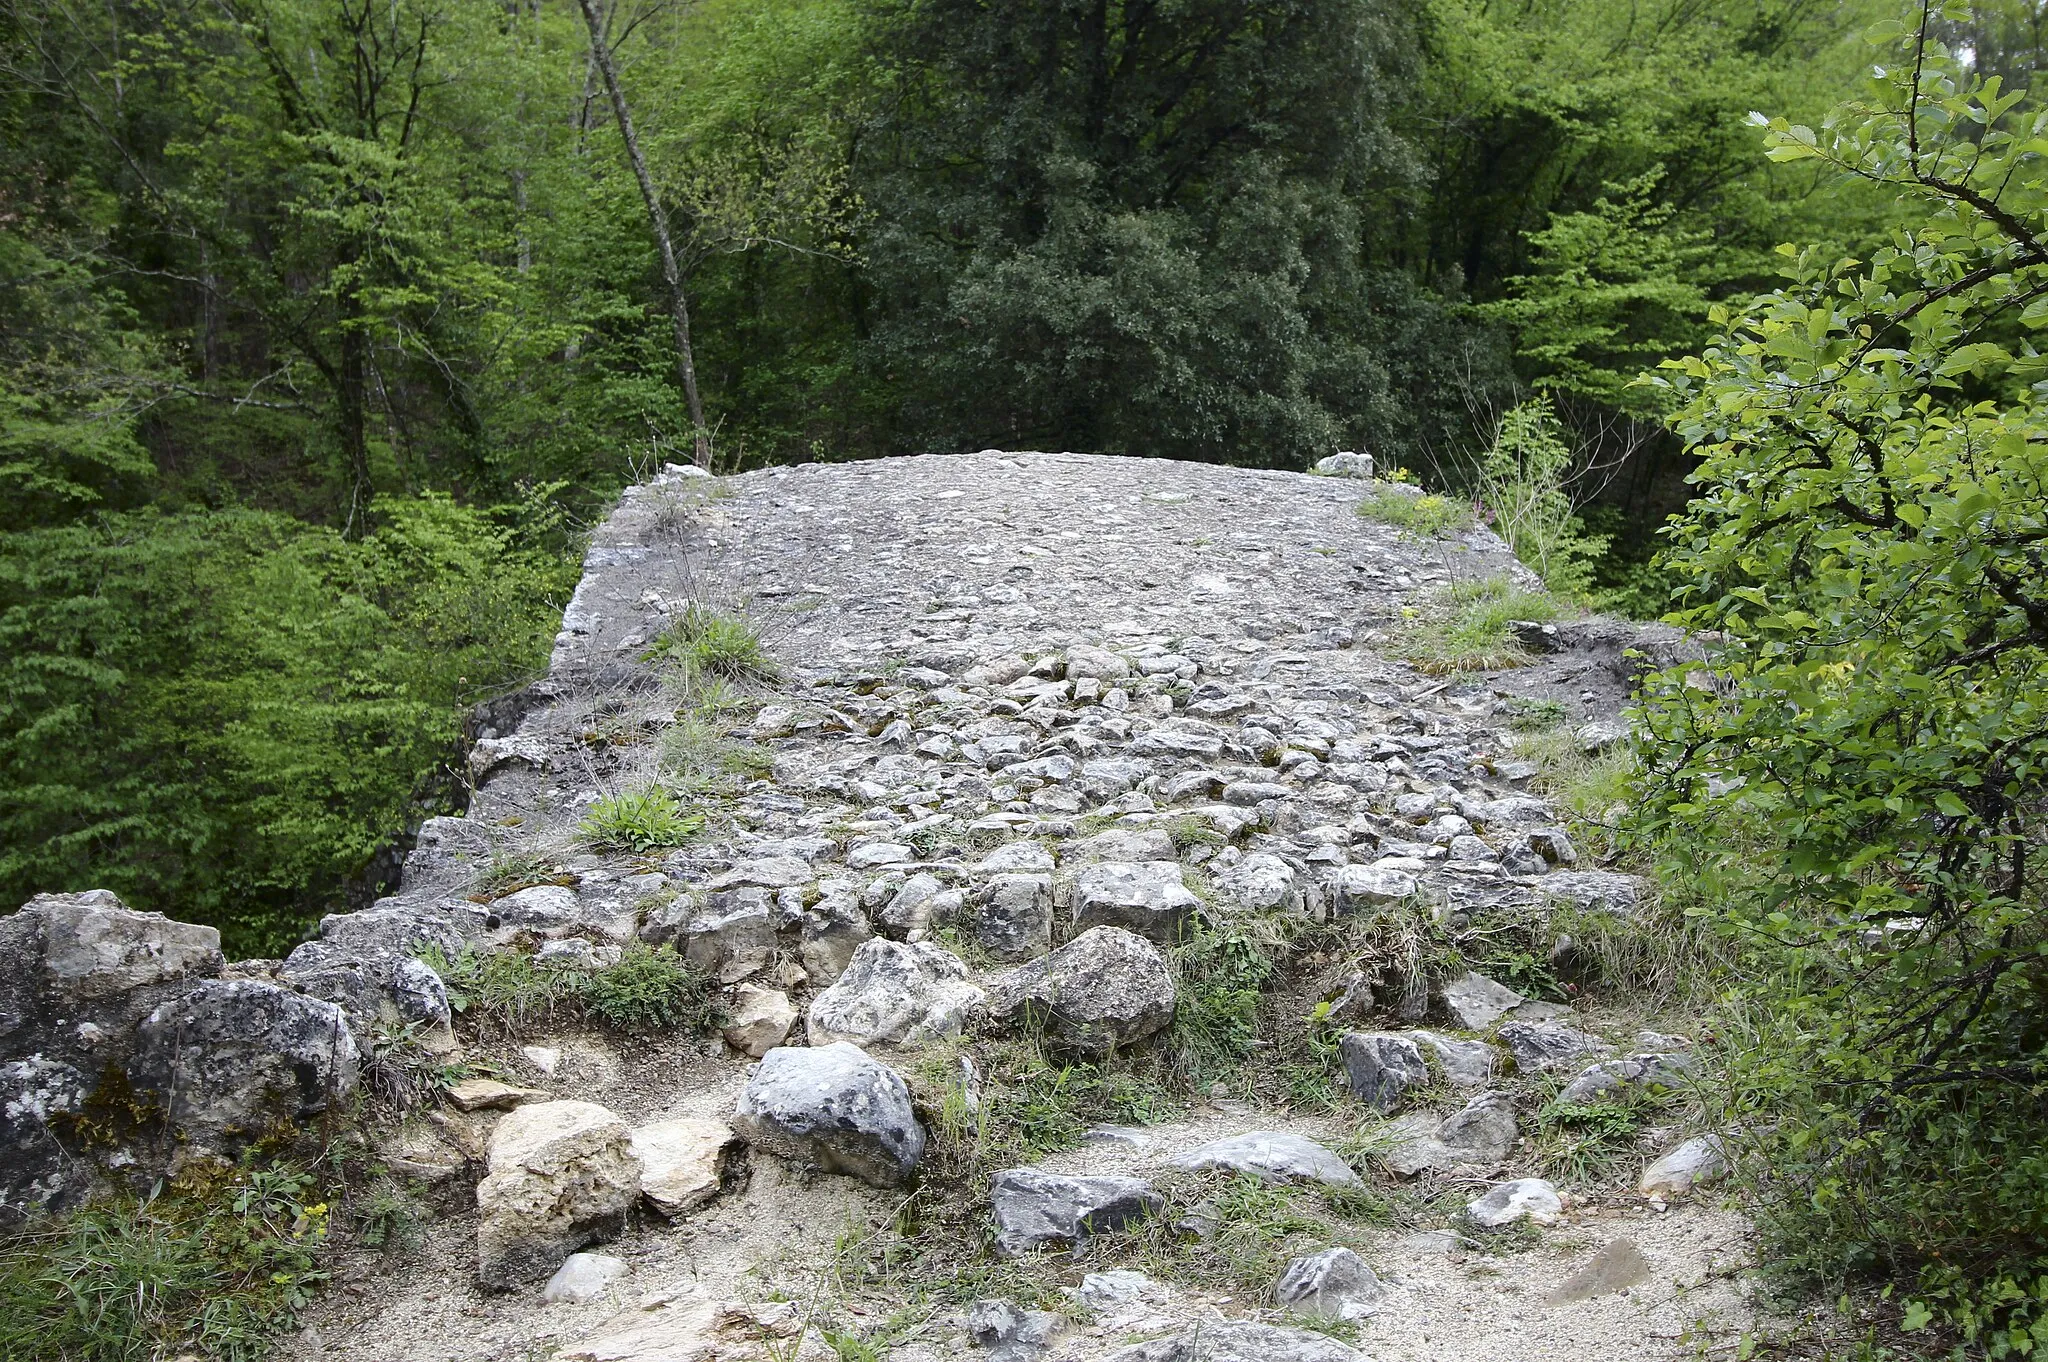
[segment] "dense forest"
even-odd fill
[[[1767,162],[1749,112],[1816,116],[1854,83],[1872,5],[1622,0],[1221,0],[1159,5],[796,0],[514,5],[488,0],[177,0],[104,5],[8,0],[0,26],[0,449],[0,898],[87,880],[222,924],[241,950],[283,950],[323,908],[375,889],[378,848],[454,792],[444,771],[464,706],[532,675],[574,575],[574,533],[635,473],[679,457],[719,467],[989,446],[1065,448],[1290,467],[1347,447],[1454,488],[1510,408],[1533,397],[1568,436],[1610,603],[1653,615],[1664,604],[1648,531],[1683,500],[1684,457],[1640,371],[1703,340],[1709,304],[1767,286],[1781,240],[1848,250],[1886,225],[1885,201],[1804,165]],[[1977,50],[2024,68],[2033,35],[2014,20]]]
[[[1641,702],[1634,824],[1684,912],[1729,929],[1727,1122],[1778,1140],[1758,1205],[1776,1259],[1811,1285],[1872,1268],[1915,1285],[1899,1320],[1995,1357],[2048,1351],[2039,859],[2048,737],[2048,434],[2035,329],[2048,322],[2048,114],[2028,93],[2048,40],[2029,0],[1906,9],[1873,0],[578,0],[0,0],[0,899],[92,884],[224,929],[231,954],[281,953],[324,911],[375,893],[407,826],[461,798],[453,763],[468,708],[536,675],[576,575],[579,535],[623,484],[670,460],[718,469],[983,447],[1072,449],[1294,468],[1346,448],[1455,496],[1538,447],[1560,478],[1574,569],[1551,583],[1588,604],[1714,631],[1716,682],[1654,681]]]

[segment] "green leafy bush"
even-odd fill
[[[472,1024],[510,1037],[525,1033],[536,1025],[579,1016],[629,1034],[668,1030],[707,1035],[724,1021],[711,979],[682,959],[671,945],[652,947],[638,941],[627,944],[615,965],[593,971],[570,963],[548,964],[517,950],[464,951],[453,960],[431,949],[421,957],[448,985],[451,1008]]]
[[[1571,597],[1583,596],[1591,583],[1593,566],[1607,547],[1605,538],[1587,533],[1566,487],[1574,459],[1547,396],[1516,405],[1504,415],[1493,442],[1480,459],[1477,492],[1489,522],[1524,565],[1532,569],[1552,592]]]
[[[616,965],[584,976],[579,999],[586,1015],[619,1031],[643,1033],[670,1029],[700,1034],[715,1029],[721,1015],[709,977],[682,960],[671,945],[652,947],[635,941],[627,945]]]
[[[236,1362],[265,1355],[273,1338],[290,1329],[324,1275],[320,1267],[329,1207],[307,1199],[314,1182],[308,1174],[288,1169],[243,1169],[218,1182],[177,1186],[147,1199],[113,1199],[67,1217],[35,1224],[0,1242],[0,1362],[140,1362],[191,1351]]]
[[[1896,50],[1857,100],[1814,129],[1772,122],[1769,153],[1862,178],[1925,215],[1859,260],[1821,249],[1785,251],[1786,286],[1716,318],[1727,331],[1700,356],[1666,367],[1680,430],[1701,457],[1698,498],[1672,531],[1671,561],[1686,581],[1684,621],[1724,638],[1708,667],[1663,675],[1648,690],[1644,827],[1684,879],[1717,891],[1704,904],[1746,942],[1745,981],[1734,1000],[1733,1113],[1752,1130],[1767,1260],[1823,1285],[1868,1272],[1904,1282],[1910,1324],[1943,1323],[1986,1356],[2048,1356],[2048,1110],[2048,942],[2040,866],[2048,815],[2048,425],[2036,331],[2048,318],[2048,110],[1993,81],[1977,84],[1935,38],[1932,7],[1914,31],[1880,23],[1872,36]]]
[[[685,812],[674,795],[658,786],[599,800],[591,806],[580,826],[581,835],[595,848],[640,853],[682,845],[704,829],[703,815]]]

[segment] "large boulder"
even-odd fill
[[[1098,1054],[1129,1046],[1163,1030],[1172,1020],[1177,996],[1168,963],[1153,944],[1139,936],[1115,927],[1096,927],[1084,933],[1051,954],[1014,969],[992,982],[988,991],[989,1014],[1000,1019],[1030,1017],[1044,1026],[1045,1037],[1057,1047]]]
[[[632,1151],[626,1123],[605,1107],[581,1101],[557,1101],[520,1106],[501,1119],[492,1134],[486,1175],[477,1188],[479,1281],[488,1288],[504,1289],[549,1278],[569,1252],[619,1233],[641,1188],[641,1164]]]
[[[155,1105],[187,1150],[228,1154],[261,1137],[299,1131],[340,1108],[356,1089],[361,1058],[345,1013],[336,1005],[263,982],[244,980],[206,980],[154,1010],[141,1024],[129,1078],[137,1094]]]
[[[737,1104],[732,1127],[755,1147],[881,1186],[896,1186],[907,1180],[923,1155],[927,1135],[913,1112],[909,1088],[900,1076],[853,1044],[839,1042],[812,1048],[780,1048],[770,1051],[753,1070]]]
[[[1183,883],[1181,866],[1175,861],[1106,862],[1088,866],[1077,874],[1072,891],[1076,929],[1084,930],[1099,926],[1123,927],[1160,944],[1171,944],[1187,933],[1201,902]]]
[[[1127,1346],[1108,1354],[1102,1362],[1365,1362],[1362,1354],[1326,1334],[1310,1330],[1257,1323],[1240,1319],[1201,1322],[1185,1331]]]
[[[861,1046],[884,1045],[915,1047],[960,1035],[969,1017],[981,1006],[986,994],[969,980],[966,966],[954,955],[929,941],[904,944],[877,937],[863,944],[835,983],[812,1000],[808,1015],[809,1036],[814,1046],[844,1040]]]
[[[452,1047],[450,1004],[444,983],[419,957],[432,949],[451,961],[463,950],[463,936],[446,914],[389,900],[360,912],[329,915],[321,921],[318,938],[301,944],[285,959],[280,974],[296,990],[338,1004],[347,1013],[360,1045],[367,1045],[379,1025],[408,1027],[432,1049]]]
[[[998,1249],[1012,1255],[1052,1248],[1074,1248],[1093,1235],[1110,1232],[1160,1212],[1165,1200],[1143,1179],[1120,1176],[1070,1176],[1048,1173],[1035,1168],[1017,1168],[998,1173],[992,1181],[991,1194]]]
[[[1416,1042],[1405,1035],[1380,1032],[1346,1034],[1338,1044],[1351,1092],[1369,1105],[1383,1112],[1393,1111],[1407,1091],[1428,1081],[1430,1071]]]
[[[1174,1167],[1202,1170],[1223,1170],[1250,1176],[1267,1183],[1317,1183],[1329,1186],[1355,1186],[1362,1181],[1352,1168],[1331,1150],[1304,1136],[1288,1132],[1256,1131],[1207,1143],[1171,1159]]]

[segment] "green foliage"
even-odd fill
[[[1686,878],[1715,892],[1704,905],[1759,952],[1735,1005],[1750,1031],[1734,1063],[1735,1110],[1765,1137],[1762,1201],[1771,1257],[1811,1281],[1873,1271],[1903,1278],[1921,1322],[1942,1321],[1987,1356],[2042,1356],[2048,1318],[2035,1289],[2048,1268],[2048,1163],[2039,1157],[2048,1038],[2043,1026],[2042,784],[2048,769],[2048,456],[2036,331],[2048,313],[2048,174],[2040,155],[2048,112],[1994,79],[1977,84],[1930,32],[1931,8],[1914,28],[1886,20],[1869,35],[1891,51],[1861,97],[1815,128],[1771,120],[1770,156],[1855,177],[1911,206],[1916,219],[1859,260],[1828,249],[1785,250],[1783,288],[1715,317],[1727,330],[1699,356],[1666,367],[1680,431],[1702,457],[1698,497],[1672,532],[1671,560],[1686,581],[1684,620],[1726,639],[1708,667],[1661,677],[1646,697],[1644,822]],[[1752,870],[1760,842],[1771,872]]]
[[[687,671],[730,680],[759,679],[773,680],[777,671],[755,628],[745,619],[692,601],[657,646],[657,653],[680,663]]]
[[[1262,942],[1242,932],[1212,928],[1199,921],[1187,939],[1173,948],[1168,957],[1176,977],[1177,999],[1169,1040],[1183,1080],[1196,1085],[1235,1069],[1251,1054],[1257,1039],[1262,987],[1272,978],[1276,968],[1271,942]]]
[[[592,804],[579,827],[582,838],[596,849],[641,853],[683,845],[702,831],[705,819],[701,814],[684,812],[675,795],[657,785],[640,790],[601,799]]]
[[[682,1031],[695,1034],[713,1031],[723,1016],[708,976],[680,959],[672,945],[652,947],[636,941],[626,945],[616,965],[585,975],[579,997],[586,1015],[622,1032]]]
[[[712,982],[700,971],[680,958],[670,944],[654,947],[632,941],[613,965],[595,970],[568,963],[550,964],[517,950],[464,951],[453,961],[431,948],[422,958],[448,985],[451,1009],[470,1024],[492,1033],[515,1037],[559,1019],[581,1017],[626,1033],[669,1031],[706,1035],[724,1022]]]
[[[1447,675],[1462,671],[1491,670],[1526,665],[1529,654],[1514,640],[1509,624],[1515,621],[1548,621],[1557,618],[1562,609],[1552,597],[1518,588],[1506,578],[1489,578],[1455,584],[1445,592],[1436,613],[1417,622],[1398,643],[1401,655],[1426,674]]]
[[[442,766],[457,754],[461,704],[523,679],[544,659],[574,567],[551,553],[517,546],[514,529],[438,496],[376,503],[377,530],[356,541],[276,515],[251,511],[128,514],[9,535],[0,544],[0,897],[16,902],[37,890],[105,886],[136,903],[222,927],[231,953],[281,955],[409,819],[444,808],[455,792]]]
[[[274,1337],[295,1327],[297,1315],[324,1276],[320,1266],[329,1208],[309,1201],[311,1176],[286,1169],[243,1169],[216,1183],[179,1185],[143,1200],[113,1199],[59,1220],[36,1223],[0,1242],[0,1360],[30,1362],[59,1357],[84,1362],[137,1362],[188,1352],[235,1362],[263,1357]]]
[[[1590,584],[1592,565],[1606,547],[1605,539],[1586,534],[1567,489],[1574,457],[1545,397],[1516,406],[1504,415],[1493,443],[1479,461],[1477,491],[1488,520],[1525,566],[1536,572],[1550,591],[1569,598],[1583,595]]]
[[[1423,538],[1432,539],[1445,537],[1468,528],[1474,523],[1474,512],[1468,503],[1440,494],[1403,492],[1384,490],[1368,496],[1357,505],[1357,513],[1366,520],[1395,525]]]

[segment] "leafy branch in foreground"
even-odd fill
[[[1670,560],[1687,581],[1685,623],[1726,639],[1703,677],[1667,672],[1647,690],[1645,825],[1701,881],[1725,885],[1725,920],[1758,949],[1736,1100],[1772,1131],[1763,1204],[1778,1261],[1821,1280],[1872,1269],[1917,1283],[1910,1322],[1940,1322],[1993,1356],[2048,1356],[2048,1161],[2040,1158],[2048,1077],[2048,945],[2039,870],[2048,800],[2048,422],[2039,387],[2048,367],[2034,336],[2048,316],[2048,111],[1994,79],[1976,83],[1932,35],[1943,12],[1928,6],[1915,29],[1883,23],[1870,36],[1897,49],[1862,100],[1838,108],[1819,129],[1769,122],[1770,156],[1818,162],[1911,199],[1927,216],[1860,261],[1785,247],[1788,284],[1738,311],[1715,311],[1726,333],[1700,356],[1665,366],[1681,433],[1701,457],[1700,496],[1673,529]],[[1741,865],[1760,827],[1775,841],[1774,874],[1762,883]]]

